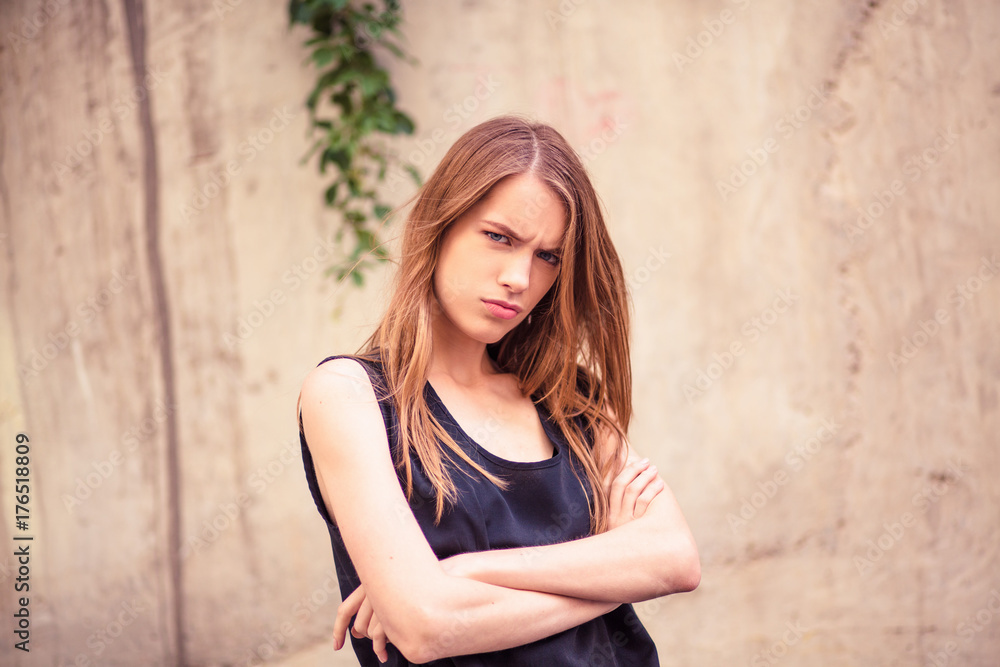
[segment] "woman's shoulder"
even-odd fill
[[[304,380],[300,393],[299,410],[300,429],[304,438],[308,434],[309,445],[323,447],[353,440],[357,435],[367,439],[385,432],[384,417],[375,387],[377,383],[369,374],[365,362],[352,355],[338,355],[334,358],[329,357],[311,370]]]
[[[377,369],[381,370],[382,366],[382,358],[378,351],[374,350],[361,353],[348,353],[334,354],[326,357],[319,362],[315,368],[322,368],[331,366],[338,367],[342,369],[352,367],[359,369],[375,367]]]
[[[364,399],[372,397],[374,386],[378,384],[380,378],[379,365],[377,361],[365,356],[344,354],[326,357],[309,372],[302,385],[302,399],[321,397],[339,401]]]

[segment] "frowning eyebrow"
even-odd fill
[[[518,242],[523,242],[523,239],[516,234],[511,228],[504,224],[491,220],[486,219],[484,222],[497,228],[505,235]],[[542,251],[554,254],[558,254],[562,248],[558,246],[553,248],[543,248]]]

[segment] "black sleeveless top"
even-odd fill
[[[491,473],[508,481],[508,490],[501,490],[462,460],[447,463],[457,491],[457,504],[446,507],[440,523],[435,527],[434,491],[416,456],[412,458],[414,494],[408,504],[438,560],[464,552],[545,545],[578,539],[589,535],[589,500],[592,493],[582,468],[544,406],[537,404],[540,420],[555,449],[554,457],[536,462],[507,461],[483,449],[461,429],[428,382],[423,393],[434,416],[469,457]],[[629,603],[584,624],[528,644],[500,651],[453,657],[426,663],[437,666],[471,667],[508,665],[569,666],[659,666],[655,645]],[[312,459],[302,430],[300,413],[300,442],[307,483],[317,508],[329,531],[342,598],[350,594],[360,582],[337,526],[332,522],[321,495]],[[398,459],[397,416],[393,401],[387,397],[380,363],[351,355],[334,355],[322,361],[349,356],[365,366],[379,402],[394,462]],[[365,667],[400,666],[412,664],[390,643],[387,648],[389,661],[380,664],[368,638],[357,639],[348,633],[359,661]],[[400,482],[405,494],[405,473],[399,472]],[[577,467],[582,484],[574,474],[570,466]]]

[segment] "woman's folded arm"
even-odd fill
[[[449,568],[463,576],[496,585],[620,603],[641,601],[673,593],[695,590],[701,580],[700,564],[696,544],[674,496],[660,479],[649,481],[656,472],[645,459],[641,461],[627,441],[627,463],[616,477],[604,481],[611,498],[612,513],[618,516],[615,527],[605,532],[573,541],[544,546],[496,550],[463,554],[448,561]],[[641,515],[624,521],[619,518],[630,511],[638,487],[655,492],[641,508]],[[623,496],[628,507],[620,507]]]
[[[616,602],[576,599],[547,592],[500,586],[449,574],[434,554],[411,511],[398,511],[407,505],[393,467],[381,413],[368,376],[359,362],[349,359],[335,359],[313,370],[303,384],[301,399],[303,426],[327,509],[335,520],[370,603],[388,638],[410,661],[424,662],[443,656],[491,651],[522,645],[586,622],[616,607]]]

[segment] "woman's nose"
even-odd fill
[[[532,260],[532,255],[529,253],[512,253],[505,261],[500,275],[498,281],[512,291],[517,292],[521,292],[527,289],[529,285]]]

